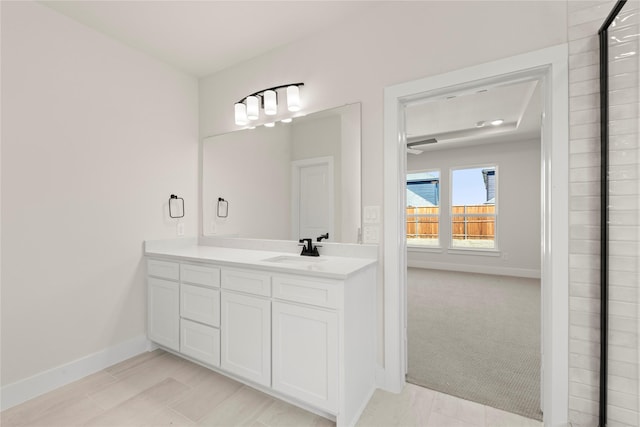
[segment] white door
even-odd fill
[[[293,304],[273,302],[273,388],[319,408],[329,411],[337,411],[338,377],[338,336],[337,313],[329,311],[300,306]]]
[[[222,291],[221,296],[221,367],[230,372],[260,384],[271,386],[271,302],[266,299]]]
[[[179,351],[179,284],[176,282],[150,277],[148,279],[148,336],[150,340],[175,351]]]
[[[297,240],[303,238],[314,238],[329,232],[330,241],[334,236],[334,192],[333,157],[322,157],[292,162],[292,217],[293,221],[292,238]]]

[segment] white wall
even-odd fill
[[[8,385],[145,334],[146,296],[142,252],[144,239],[176,237],[176,221],[168,219],[167,200],[172,192],[185,198],[185,234],[197,235],[198,92],[196,79],[122,45],[39,4],[30,2],[2,2],[1,42],[2,66],[2,301],[1,305],[2,363],[2,386]]]
[[[205,136],[234,130],[233,103],[256,90],[290,82],[305,82],[301,94],[306,112],[322,110],[347,103],[362,102],[362,206],[383,206],[383,88],[390,85],[436,74],[567,42],[567,2],[465,2],[393,2],[377,5],[359,17],[318,35],[287,46],[200,80],[200,135]],[[378,313],[384,313],[382,274],[378,274]],[[379,362],[383,364],[382,348],[384,341],[381,316],[379,316]]]
[[[449,230],[448,212],[450,188],[449,171],[453,168],[480,165],[497,165],[497,206],[498,218],[497,225],[497,245],[500,252],[499,256],[447,253],[448,243],[446,233],[441,239],[441,246],[445,249],[440,253],[427,252],[419,250],[408,250],[407,261],[409,266],[528,277],[540,277],[541,212],[540,195],[540,140],[531,140],[429,151],[417,155],[407,154],[407,171],[441,170],[441,230]]]

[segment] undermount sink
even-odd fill
[[[301,256],[293,256],[284,255],[278,256],[272,258],[264,259],[263,262],[283,263],[300,264],[317,263],[326,261],[326,259],[321,258],[317,257]]]

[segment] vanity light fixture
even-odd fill
[[[284,123],[291,123],[293,120],[294,119],[290,117],[288,118],[282,119],[281,122]]]
[[[234,105],[235,115],[235,124],[243,126],[249,123],[249,120],[247,116],[247,107],[245,103],[237,103]]]
[[[504,120],[502,119],[496,119],[494,120],[493,120],[489,123],[493,126],[498,126],[504,123]]]
[[[246,100],[247,118],[250,120],[257,120],[259,117],[259,101],[257,96],[252,95],[247,97]]]
[[[292,112],[298,112],[301,108],[300,102],[299,87],[298,85],[291,85],[287,87],[287,100],[288,110]]]
[[[235,117],[235,123],[239,126],[244,126],[259,119],[260,115],[260,105],[262,106],[265,116],[275,116],[278,112],[278,91],[286,88],[287,110],[291,112],[296,112],[301,109],[300,94],[299,88],[305,83],[291,83],[284,85],[276,86],[256,92],[240,100],[234,105]],[[265,125],[271,127],[275,124],[270,122],[271,126]]]
[[[264,103],[264,110],[266,115],[277,115],[277,93],[273,90],[266,90],[263,97]]]
[[[264,126],[267,127],[273,127],[275,126],[275,122],[267,122],[269,123],[265,123]]]

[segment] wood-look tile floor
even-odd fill
[[[264,427],[289,426],[293,427],[312,426],[334,426],[333,422],[276,399],[212,371],[163,351],[157,350],[127,360],[75,382],[4,411],[0,415],[1,427],[24,426],[60,427],[83,426],[125,427],[132,426],[241,426]],[[542,423],[413,385],[408,383],[402,393],[394,394],[379,390],[374,394],[357,425],[362,426],[416,426],[445,427],[452,426],[541,427]]]

